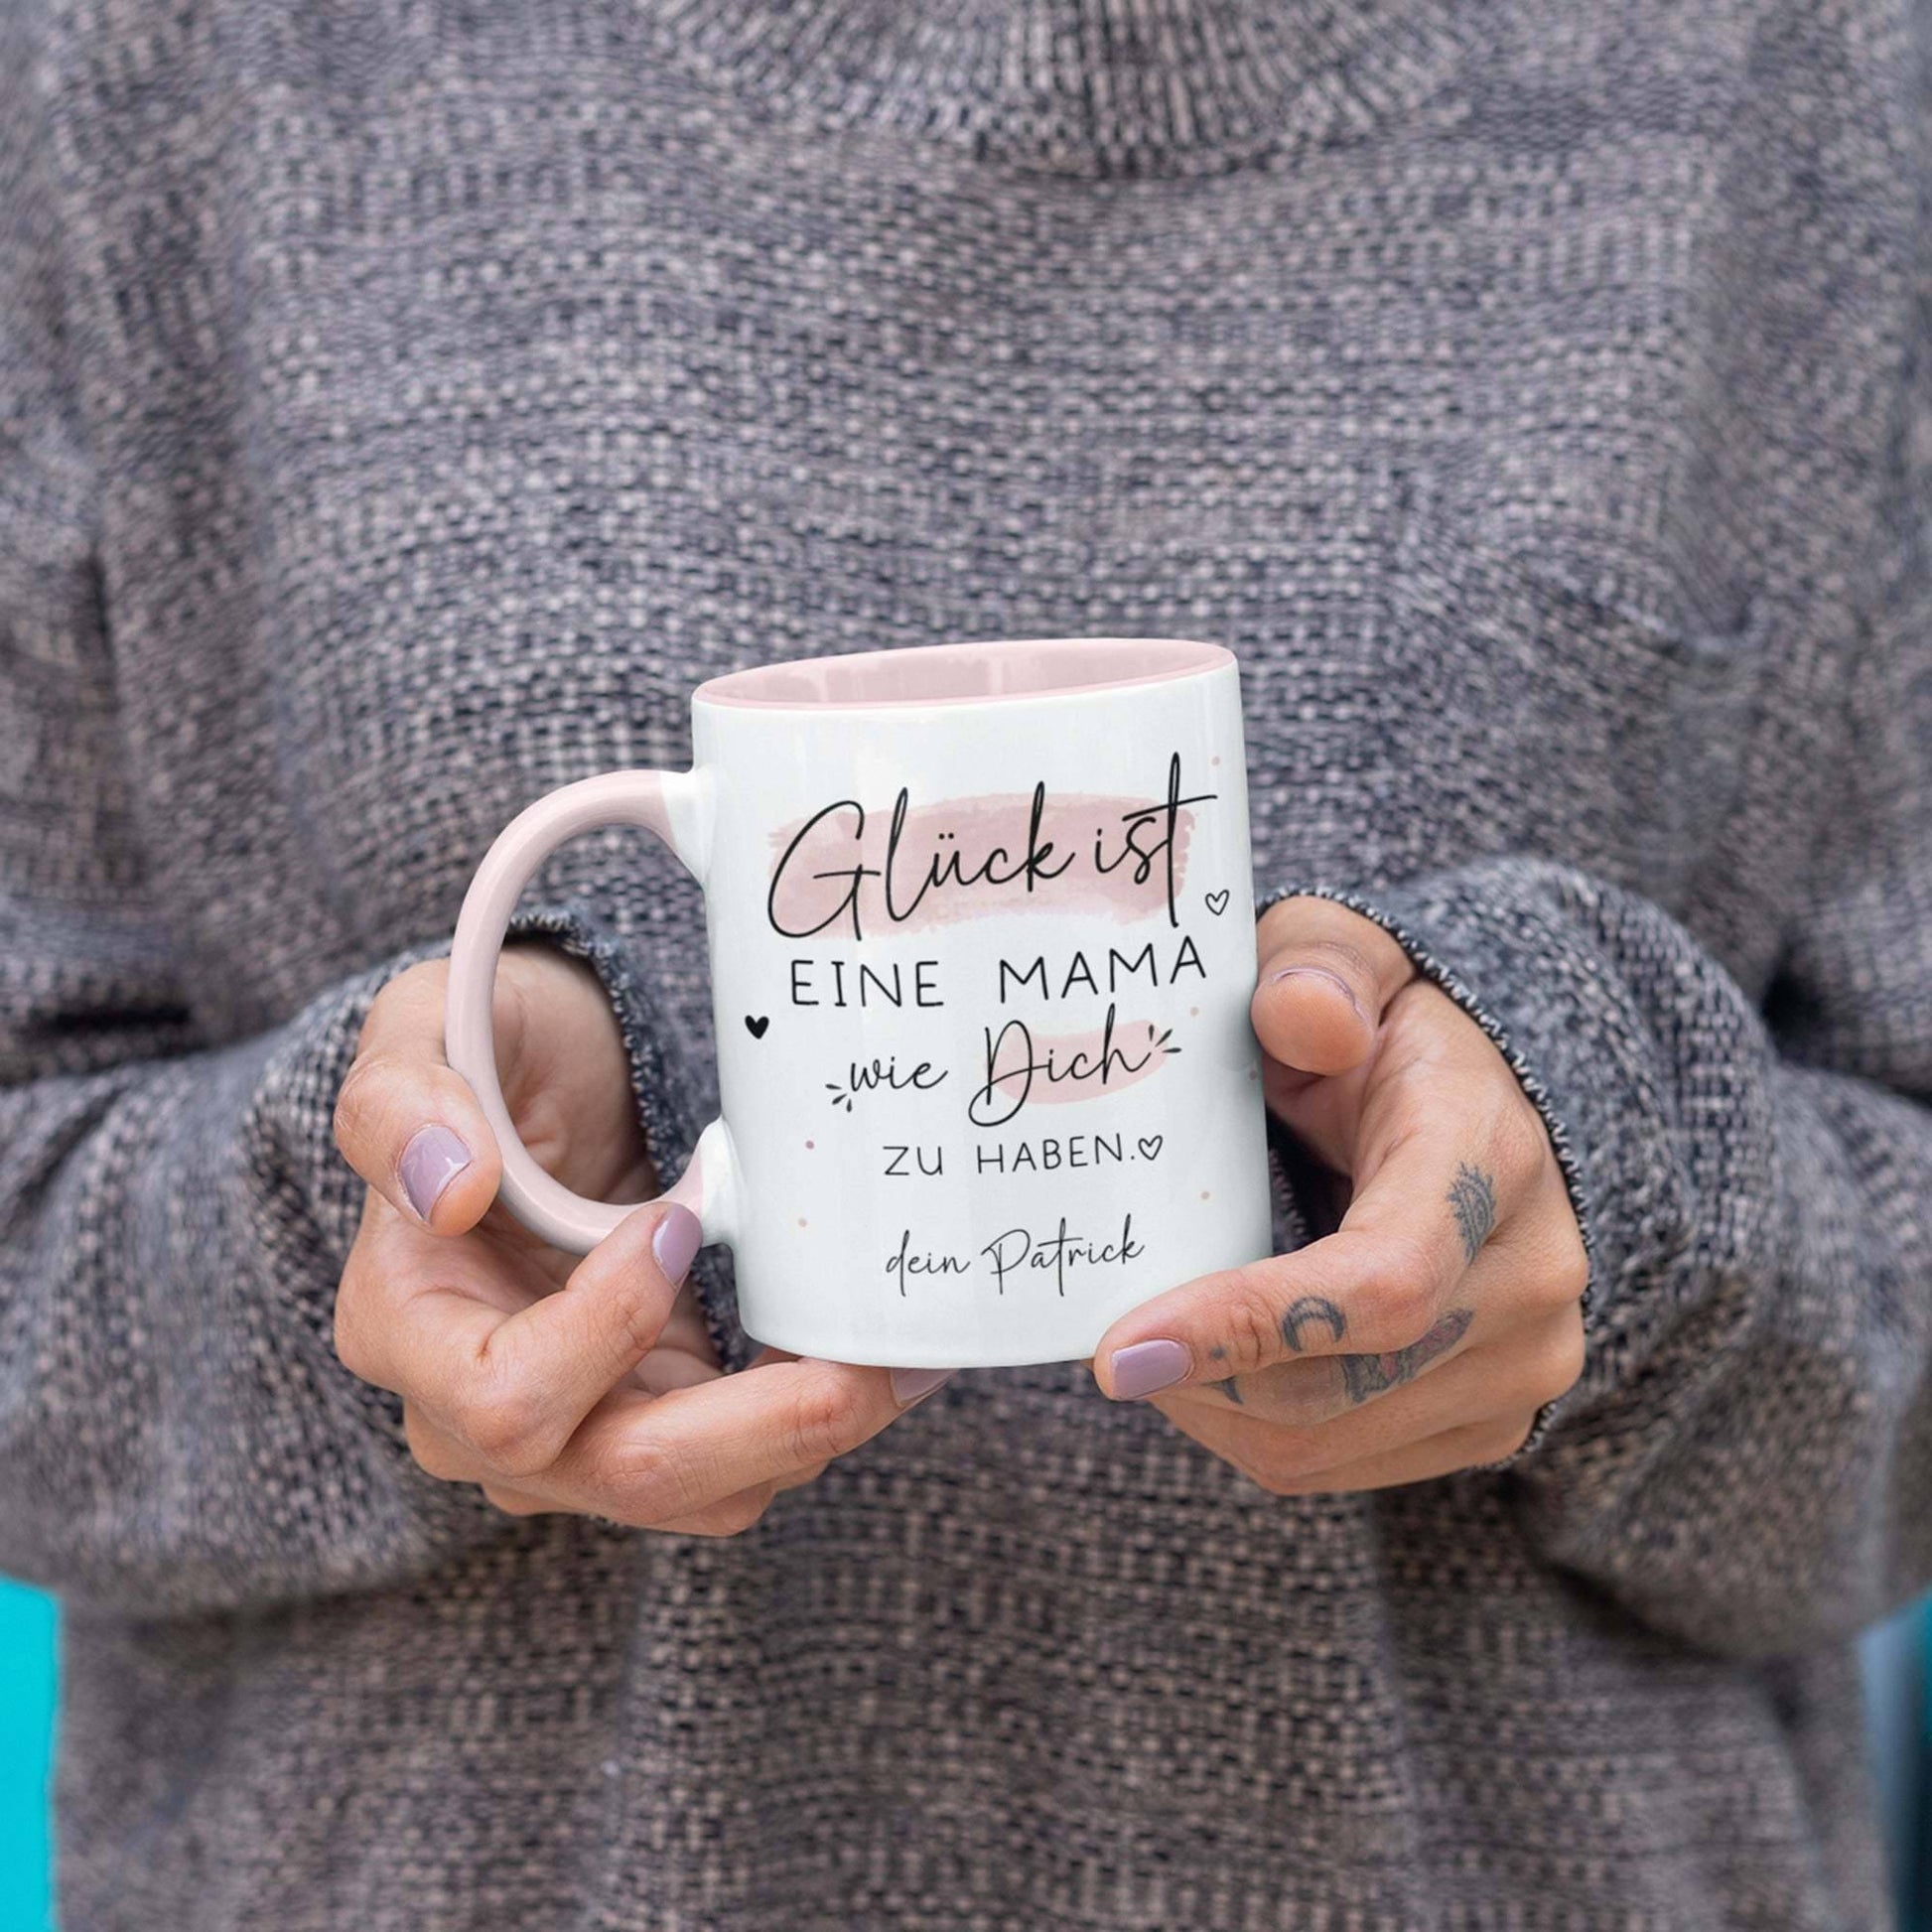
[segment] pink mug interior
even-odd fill
[[[711,704],[786,708],[850,708],[980,703],[1015,698],[1038,698],[1152,684],[1200,674],[1233,661],[1230,651],[1217,644],[1159,638],[1060,638],[919,646],[787,661],[727,673],[699,685],[693,699]]]

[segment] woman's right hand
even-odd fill
[[[480,1485],[492,1504],[514,1515],[579,1512],[638,1527],[710,1535],[735,1534],[757,1522],[776,1491],[797,1485],[875,1434],[946,1378],[932,1371],[853,1367],[765,1351],[744,1373],[723,1373],[694,1295],[681,1286],[701,1238],[697,1218],[677,1202],[648,1202],[582,1260],[541,1243],[495,1201],[501,1168],[493,1137],[467,1084],[443,1056],[446,962],[434,961],[399,974],[375,999],[336,1111],[338,1146],[368,1186],[362,1220],[338,1291],[335,1345],[349,1371],[402,1397],[409,1448],[430,1475]],[[547,943],[506,947],[496,975],[493,1026],[505,1099],[530,1154],[570,1187],[599,1198],[645,1200],[658,1186],[633,1104],[626,1054],[603,986],[587,966]]]

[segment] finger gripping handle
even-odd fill
[[[446,1004],[446,1050],[450,1064],[470,1084],[495,1136],[502,1161],[501,1198],[521,1223],[549,1243],[570,1252],[588,1253],[639,1205],[603,1202],[577,1194],[543,1170],[522,1143],[503,1096],[496,1061],[492,1022],[495,971],[508,924],[520,896],[544,861],[569,839],[598,828],[622,824],[649,828],[702,882],[706,819],[703,775],[632,769],[610,773],[566,786],[531,805],[505,828],[486,855],[465,897],[452,949]],[[666,1195],[698,1213],[707,1241],[732,1241],[740,1195],[735,1158],[724,1122],[715,1119],[704,1131],[682,1175]]]

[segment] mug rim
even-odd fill
[[[1223,645],[1175,637],[1071,637],[965,641],[794,658],[720,674],[697,686],[691,701],[729,709],[809,713],[956,708],[1068,698],[1174,682],[1236,664],[1234,654]],[[1054,661],[1086,660],[1075,674],[1059,673],[1042,682],[1000,681],[1017,662],[1038,671],[1042,654]],[[860,692],[876,678],[901,687],[879,696],[847,695],[832,688],[836,682],[853,685]],[[977,675],[988,677],[992,688],[959,690],[959,680]],[[798,690],[799,681],[819,683],[816,690]],[[787,687],[761,695],[759,685]],[[930,673],[930,689],[917,688]]]

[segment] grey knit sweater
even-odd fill
[[[60,1883],[69,1928],[1024,1932],[1856,1927],[1882,1921],[1848,1639],[1932,1571],[1932,634],[1924,590],[1918,50],[1906,0],[7,0],[0,58],[0,1562],[67,1602]],[[687,758],[686,692],[706,674],[786,654],[1066,630],[1202,635],[1242,657],[1260,892],[1309,883],[1358,895],[1493,1029],[1569,1146],[1593,1257],[1587,1374],[1510,1466],[1375,1495],[1274,1498],[1074,1367],[968,1375],[735,1541],[690,1541],[556,1517],[516,1525],[410,1463],[393,1407],[334,1360],[331,1304],[361,1193],[331,1148],[331,1104],[372,990],[447,939],[468,874],[502,821],[541,790],[607,767]],[[700,903],[669,861],[613,833],[560,860],[545,893],[623,1003],[648,1131],[673,1168],[711,1104]],[[733,1337],[728,1264],[710,1256],[701,1285]]]

